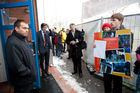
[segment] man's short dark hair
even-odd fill
[[[44,26],[48,26],[47,25],[46,23],[42,23],[41,26],[41,30]]]
[[[26,23],[24,20],[20,19],[16,20],[16,22],[14,24],[14,28],[17,27],[19,28],[20,26],[21,21],[22,22]]]
[[[120,13],[116,13],[112,15],[111,18],[112,19],[117,18],[115,19],[119,19],[118,20],[123,22],[124,18],[124,16]]]
[[[75,25],[74,23],[71,23],[70,26]]]

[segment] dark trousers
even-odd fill
[[[74,68],[74,72],[77,72],[78,69],[79,73],[82,73],[81,65],[82,67],[81,62],[81,57],[78,57],[72,56],[73,66]]]
[[[40,66],[43,74],[44,73],[48,73],[49,61],[50,53],[50,49],[48,49],[48,51],[44,54],[40,54]],[[45,60],[45,70],[44,67],[44,58]]]
[[[14,89],[14,93],[33,93],[33,84],[27,84],[29,85],[21,86],[15,86]]]
[[[54,56],[55,54],[55,45],[56,44],[52,43],[52,50]]]
[[[68,58],[71,58],[71,50],[68,50]]]
[[[66,43],[64,42],[64,53],[66,48],[65,47],[66,47]]]
[[[68,58],[69,58],[73,57],[71,55],[72,51],[71,53],[72,50],[70,46],[70,45],[67,44],[67,48],[68,54]]]
[[[111,91],[113,91],[113,92],[114,93],[122,93],[122,77],[109,74],[104,73],[104,85],[105,93],[112,93]],[[113,90],[112,89],[112,84],[113,86]]]

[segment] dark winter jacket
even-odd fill
[[[14,86],[24,86],[28,84],[32,83],[37,80],[37,75],[35,66],[35,62],[32,51],[31,50],[28,45],[26,40],[25,37],[22,36],[15,31],[13,31],[12,35],[8,37],[5,48],[7,64],[8,64],[8,70],[10,78],[10,80]]]
[[[53,33],[52,40],[52,44],[56,44],[54,42],[55,38],[57,35],[57,33],[55,32],[51,32]]]
[[[71,30],[67,36],[66,43],[69,44],[70,44],[71,50],[71,55],[74,57],[79,57],[83,56],[82,53],[81,45],[83,40],[83,37],[80,31],[76,30],[75,29],[75,34],[73,38],[72,32]],[[79,41],[75,44],[77,45],[73,45],[69,43],[72,41],[75,41],[77,40]]]
[[[42,34],[42,30],[40,30],[37,34],[37,39],[38,49],[40,53],[40,54],[44,54],[48,52],[48,49],[51,49],[52,47],[50,39],[50,36],[53,36],[53,34],[51,30],[47,31],[46,32],[46,36],[47,46],[44,45],[44,40]]]
[[[57,39],[56,50],[62,51],[61,50],[63,49],[62,40],[62,36],[57,35],[56,37]]]

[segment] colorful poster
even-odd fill
[[[118,41],[118,37],[115,37],[111,38],[103,38],[102,40],[107,42],[106,46],[106,50],[113,49],[118,49],[118,44],[119,46]]]
[[[97,33],[96,31],[96,34],[94,34],[96,38],[94,39],[95,41],[96,39],[97,38],[103,41],[106,41],[106,46],[105,57],[104,59],[96,57],[95,60],[95,70],[102,73],[106,73],[119,76],[126,77],[130,78],[130,73],[131,73],[130,69],[131,59],[131,46],[130,48],[131,44],[131,31],[128,29],[124,30],[121,30],[109,32],[102,32],[102,35],[99,36],[99,33],[97,37],[96,37]]]

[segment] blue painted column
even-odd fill
[[[29,4],[30,2],[29,6],[30,18],[31,29],[32,33],[32,40],[34,40],[35,44],[35,54],[34,58],[35,56],[35,61],[37,73],[37,82],[34,83],[34,86],[37,86],[37,84],[39,88],[41,88],[40,77],[40,70],[39,65],[38,52],[36,45],[37,46],[36,30],[35,22],[34,11],[33,4],[33,0],[29,0]]]
[[[3,22],[2,10],[0,8],[0,33],[2,46],[4,58],[5,63],[4,61],[6,69],[6,73],[8,81],[9,81],[8,67],[7,64],[5,55],[5,51],[6,37],[5,30],[3,28],[4,23]]]

